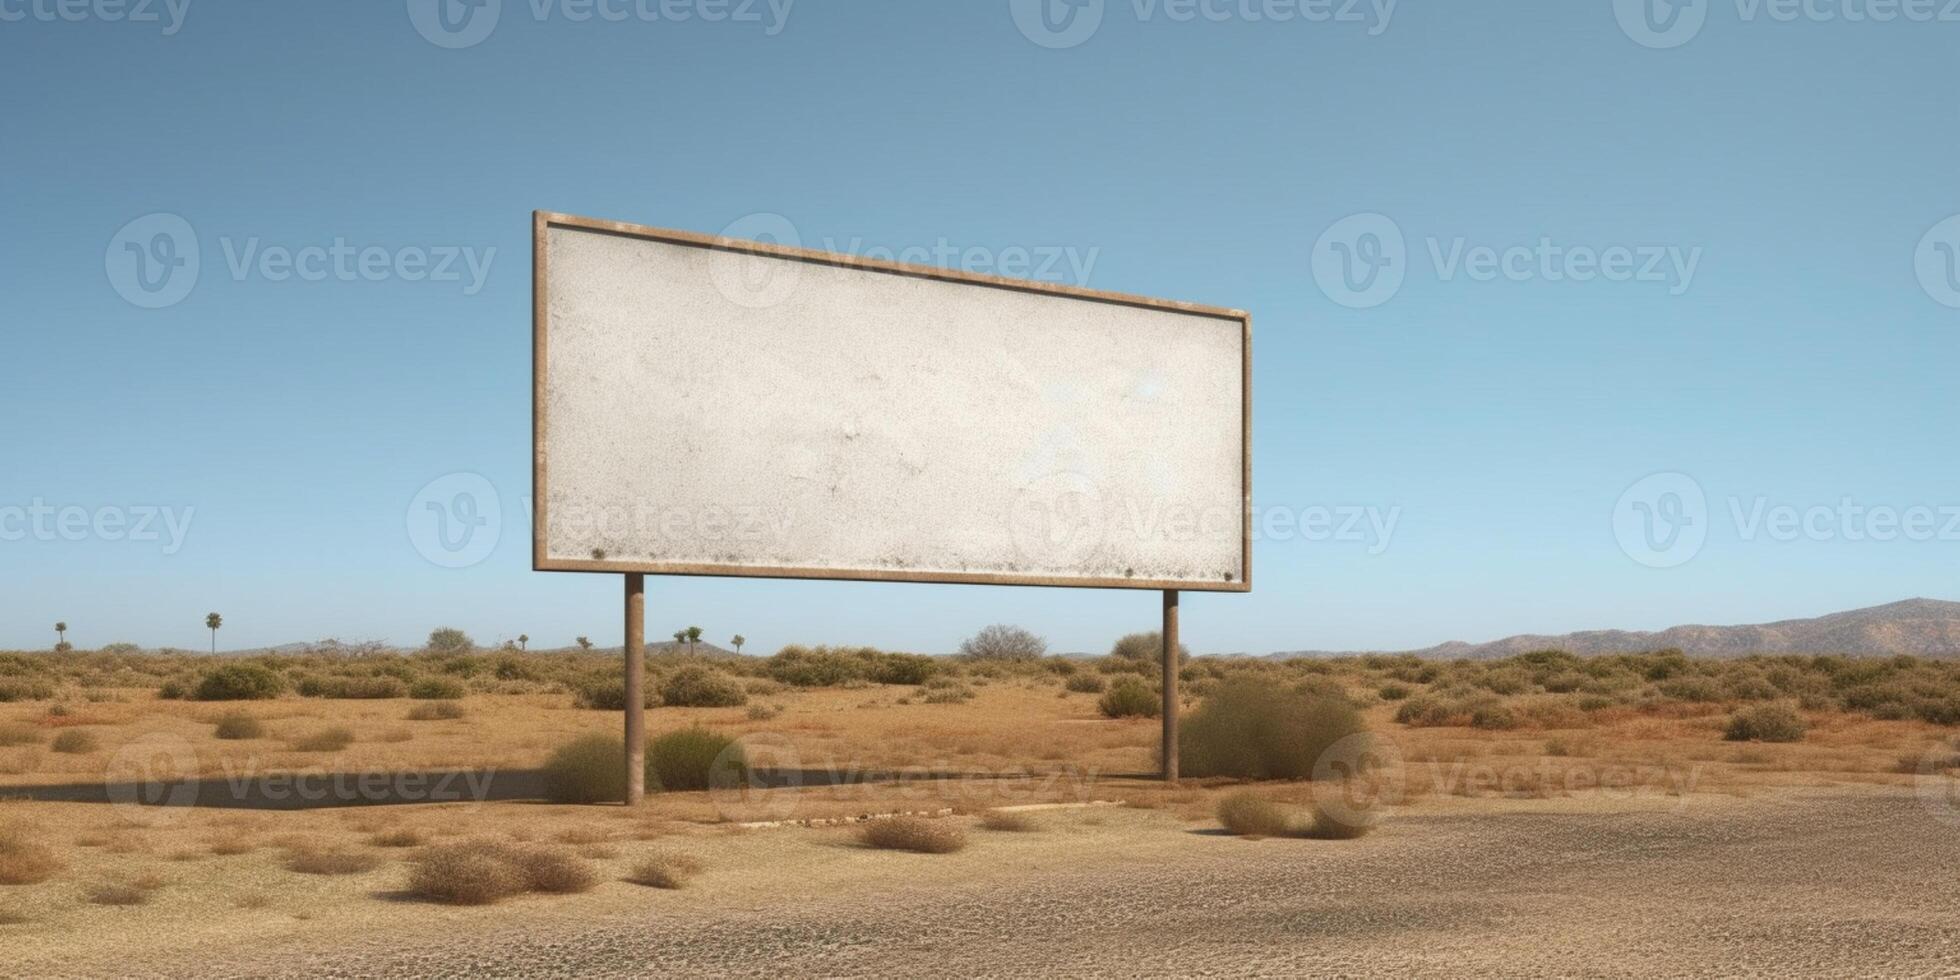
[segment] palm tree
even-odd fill
[[[211,645],[211,652],[215,655],[216,634],[223,624],[222,616],[216,612],[208,613],[205,623],[206,627],[211,631],[212,638]]]
[[[703,628],[696,626],[688,626],[684,632],[685,637],[688,645],[689,654],[692,655],[695,651],[695,644],[700,639],[703,634]]]
[[[61,622],[57,622],[54,627],[57,631],[58,637],[58,645],[65,643],[65,633],[68,628],[68,624],[65,621]]]
[[[593,645],[592,641],[587,636],[580,636],[575,639],[576,645],[583,651],[589,651]]]
[[[741,648],[747,639],[741,634],[737,634],[732,637],[731,642],[734,647],[736,652],[740,654]]]
[[[673,635],[674,642],[677,647],[683,644],[687,641],[687,633],[685,629],[678,629]]]
[[[519,650],[527,650],[527,647],[529,638],[527,634],[521,634],[518,638]]]

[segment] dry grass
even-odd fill
[[[222,856],[233,856],[245,854],[256,850],[257,844],[249,838],[235,836],[224,838],[211,842],[208,849],[211,854]]]
[[[702,865],[698,860],[688,856],[663,852],[637,862],[624,880],[640,885],[662,889],[679,889],[685,887],[689,879],[701,873]]]
[[[247,740],[263,738],[266,733],[264,723],[254,716],[238,710],[221,715],[215,722],[214,737],[223,740]]]
[[[1023,813],[995,809],[983,812],[980,816],[980,824],[985,830],[1001,832],[1032,832],[1039,829],[1039,825],[1030,817]]]
[[[464,717],[466,713],[464,706],[454,701],[431,701],[416,704],[406,715],[406,719],[412,721],[456,720]]]
[[[302,849],[293,851],[286,859],[285,866],[288,870],[303,874],[322,875],[348,875],[365,873],[378,867],[384,862],[380,856],[353,851],[334,849]]]
[[[526,892],[565,894],[586,891],[598,884],[598,875],[587,864],[571,854],[552,848],[528,848],[487,840],[475,840],[429,848],[414,859],[408,884],[409,893],[428,900],[459,905],[491,904]]]
[[[64,866],[52,848],[31,838],[24,827],[0,824],[0,885],[25,885],[38,883],[49,879]]]
[[[27,914],[13,909],[5,908],[0,908],[0,926],[5,926],[26,924],[32,921]]]
[[[859,840],[867,847],[885,850],[900,850],[918,853],[941,854],[956,852],[967,846],[966,835],[957,825],[949,821],[912,816],[902,816],[868,821],[858,830]]]
[[[1285,811],[1275,803],[1251,791],[1239,791],[1223,798],[1217,803],[1216,817],[1227,832],[1235,835],[1255,838],[1285,836],[1291,829],[1291,822]]]
[[[50,749],[55,752],[66,754],[85,754],[97,751],[100,743],[93,734],[77,729],[66,729],[56,735],[50,744]]]

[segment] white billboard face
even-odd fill
[[[1242,313],[540,213],[535,240],[535,568],[546,570],[1240,591],[1249,589],[1248,442],[1249,317]]]

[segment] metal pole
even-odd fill
[[[1179,591],[1166,589],[1163,593],[1162,634],[1163,648],[1162,663],[1162,777],[1169,782],[1176,782],[1179,778],[1178,729],[1179,699],[1178,694],[1179,666]]]
[[[624,625],[625,714],[624,723],[626,805],[633,806],[642,803],[645,791],[644,778],[645,737],[644,732],[644,577],[642,573],[626,573],[625,578],[625,602]]]

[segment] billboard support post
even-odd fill
[[[1178,684],[1179,678],[1179,590],[1165,590],[1162,595],[1162,710],[1162,776],[1165,781],[1175,783],[1179,778],[1178,734],[1179,706]]]
[[[624,729],[625,805],[635,806],[643,803],[645,790],[644,688],[645,656],[644,631],[644,574],[635,572],[625,574],[624,633]]]

